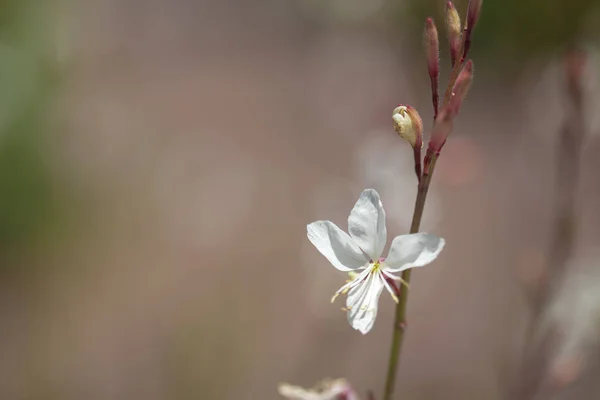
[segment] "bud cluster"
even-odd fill
[[[424,44],[431,87],[434,122],[432,132],[424,162],[423,174],[428,174],[430,166],[441,150],[452,130],[454,118],[458,115],[464,99],[467,94],[473,79],[473,62],[467,59],[471,44],[472,33],[481,13],[482,0],[470,0],[468,6],[465,22],[461,23],[459,14],[452,2],[448,1],[446,5],[446,14],[445,18],[447,39],[449,43],[452,72],[441,106],[439,104],[439,39],[437,27],[432,17],[425,20]],[[422,136],[422,119],[414,108],[407,106],[399,106],[393,112],[394,129],[400,136],[408,141],[414,149],[415,163],[415,171],[420,182],[422,176],[421,158]]]

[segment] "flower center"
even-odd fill
[[[375,262],[374,262],[371,267],[371,273],[375,273],[380,271],[381,263],[381,261],[379,260]]]
[[[380,272],[381,268],[381,265],[385,259],[386,258],[379,258],[378,260],[374,262],[371,259],[371,272],[373,273]]]

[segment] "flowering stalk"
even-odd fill
[[[480,16],[482,0],[470,0],[469,3],[467,13],[467,19],[464,25],[464,31],[462,37],[462,41],[460,46],[462,55],[460,61],[454,65],[449,81],[448,87],[453,88],[456,81],[468,55],[470,48],[472,32]],[[446,90],[444,98],[444,104],[448,103],[452,94],[452,90]]]
[[[408,295],[408,291],[405,287],[400,293],[399,301],[396,307],[391,349],[383,400],[390,400],[394,390],[396,373],[405,331],[407,326],[406,321],[406,315]],[[410,231],[410,233],[416,233],[419,231],[429,188],[438,154],[430,154],[429,148],[425,160],[425,168],[419,183],[418,188]],[[411,276],[411,270],[407,270],[402,273],[401,279],[409,285]],[[447,91],[452,91],[452,86],[448,86]],[[437,119],[434,126],[439,124]]]
[[[441,110],[435,119],[431,137],[423,165],[422,173],[419,177],[418,188],[410,230],[411,234],[417,233],[420,227],[429,188],[437,159],[448,135],[451,133],[453,121],[459,111],[463,100],[467,93],[473,78],[473,65],[471,61],[464,63],[470,47],[470,36],[479,16],[481,8],[481,0],[470,0],[467,15],[464,33],[462,37],[461,49],[462,57],[454,62],[452,72],[445,92]],[[401,277],[407,286],[400,291],[399,300],[396,307],[391,348],[387,374],[384,390],[383,400],[391,400],[394,390],[396,374],[407,324],[406,320],[408,293],[407,289],[411,279],[411,268],[403,271]],[[426,36],[431,26],[435,26],[431,20],[426,19]],[[427,51],[429,60],[431,52]]]
[[[577,48],[572,48],[565,53],[565,96],[568,111],[557,147],[558,169],[555,212],[556,218],[552,240],[548,252],[550,261],[543,278],[534,289],[531,298],[532,317],[525,335],[524,356],[521,361],[518,378],[510,398],[526,400],[534,398],[542,388],[550,366],[553,355],[550,348],[555,342],[558,336],[556,328],[552,327],[543,330],[541,323],[544,311],[555,294],[566,271],[566,266],[574,251],[576,224],[576,195],[578,187],[580,172],[579,166],[583,144],[586,133],[584,121],[584,89],[583,74],[587,61],[587,53]]]
[[[390,400],[394,390],[396,372],[398,364],[405,331],[407,326],[406,321],[406,314],[408,295],[408,290],[405,288],[400,291],[399,301],[396,308],[391,349],[390,350],[390,356],[383,400]],[[417,233],[419,230],[429,187],[432,178],[433,168],[430,168],[430,173],[424,173],[419,184],[411,226],[410,233]],[[401,278],[409,285],[411,276],[411,269],[402,272]]]

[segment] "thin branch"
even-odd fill
[[[565,94],[568,112],[560,134],[557,150],[557,173],[555,219],[553,234],[548,252],[549,265],[531,296],[532,317],[526,334],[524,348],[525,354],[522,360],[512,398],[525,400],[532,399],[539,392],[547,378],[548,369],[554,355],[552,350],[555,346],[557,339],[556,329],[552,328],[542,331],[541,321],[545,310],[555,295],[566,272],[567,264],[573,253],[576,227],[576,203],[580,172],[580,163],[583,140],[585,136],[583,104],[584,94],[582,78],[587,55],[577,48],[571,48],[564,54],[566,83]]]

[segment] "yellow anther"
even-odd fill
[[[402,284],[406,286],[407,289],[410,289],[410,287],[409,283],[402,278],[401,277],[397,277],[397,278]]]
[[[338,297],[339,293],[335,293],[333,297],[331,299],[331,303],[334,303],[335,299]]]
[[[353,280],[357,278],[359,274],[353,271],[349,271],[348,274],[350,278],[350,280],[346,282],[349,282]]]

